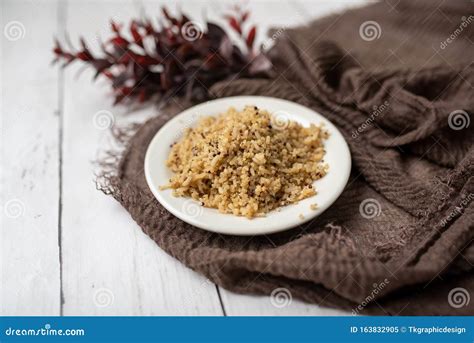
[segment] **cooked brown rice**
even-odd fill
[[[176,173],[162,189],[171,188],[174,195],[190,197],[198,201],[204,206],[217,209],[222,212],[250,218],[263,215],[272,210],[298,201],[316,194],[312,183],[326,174],[328,167],[322,159],[325,153],[323,141],[328,138],[328,132],[323,128],[314,124],[306,128],[293,121],[283,121],[254,106],[248,106],[240,112],[233,108],[216,117],[205,117],[200,120],[195,128],[187,129],[182,139],[173,145],[167,161],[167,166]]]

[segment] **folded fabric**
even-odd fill
[[[104,172],[99,181],[100,188],[117,199],[147,234],[163,249],[186,265],[224,288],[237,292],[269,295],[278,287],[287,288],[294,297],[324,306],[336,307],[363,314],[400,315],[474,315],[474,302],[469,299],[474,290],[474,176],[473,124],[469,125],[474,111],[474,67],[473,63],[474,17],[472,4],[468,2],[433,4],[429,2],[399,1],[393,4],[386,2],[330,16],[296,29],[278,29],[273,36],[277,38],[270,54],[275,70],[273,79],[240,79],[216,84],[209,92],[215,97],[254,94],[283,98],[311,107],[337,125],[349,143],[353,159],[353,170],[347,186],[340,198],[321,216],[307,224],[280,234],[250,237],[225,236],[204,231],[183,222],[166,211],[155,199],[149,190],[143,174],[143,161],[148,144],[159,128],[184,106],[175,100],[176,107],[119,136],[126,150],[103,161]]]

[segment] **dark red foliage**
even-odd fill
[[[260,50],[255,48],[256,27],[252,26],[248,30],[244,29],[249,16],[249,12],[244,12],[236,6],[233,13],[225,16],[230,26],[237,34],[242,44],[234,44],[223,28],[216,24],[208,22],[205,27],[183,15],[176,17],[163,8],[159,27],[155,25],[150,19],[132,20],[126,31],[119,23],[111,22],[112,37],[101,45],[102,55],[97,57],[90,51],[84,39],[80,38],[80,47],[77,51],[67,50],[56,40],[54,49],[55,61],[61,61],[65,67],[77,59],[96,69],[96,77],[101,75],[110,80],[115,98],[115,103],[126,101],[141,103],[154,98],[164,100],[175,95],[183,95],[195,99],[204,99],[208,94],[207,89],[218,81],[238,77],[267,76],[271,67],[270,61]]]
[[[256,34],[256,28],[254,25],[250,30],[247,36],[246,42],[247,46],[247,47],[251,48],[253,46]]]
[[[242,34],[242,31],[240,23],[235,17],[231,16],[228,17],[229,24],[237,33]]]

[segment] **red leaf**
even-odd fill
[[[138,31],[138,27],[135,21],[132,21],[132,22],[130,26],[130,31],[135,42],[135,43],[141,47],[143,47],[143,43],[142,41],[143,39],[141,35]]]
[[[247,46],[249,49],[253,46],[256,34],[256,28],[257,27],[253,26],[248,33],[246,41]]]
[[[242,34],[241,26],[240,25],[236,18],[234,17],[229,16],[228,18],[230,26],[237,32],[240,34]]]
[[[129,44],[129,42],[127,40],[120,36],[116,36],[110,40],[111,43],[118,47],[122,48],[126,48]]]
[[[92,58],[90,54],[86,51],[80,51],[82,52],[78,52],[76,55],[77,58],[83,61],[88,61],[92,60]]]
[[[116,24],[112,19],[110,23],[111,25],[112,31],[118,34],[120,31],[120,25]]]
[[[104,70],[103,72],[102,70],[102,74],[107,77],[107,78],[112,79],[114,78],[113,74],[108,70]]]
[[[238,34],[238,42],[246,44],[248,49],[241,49],[240,44],[235,44],[226,30],[219,25],[207,22],[201,38],[194,41],[184,39],[180,33],[182,26],[193,19],[183,14],[173,16],[164,7],[156,28],[149,19],[134,19],[123,25],[110,21],[112,35],[105,42],[99,41],[101,54],[97,56],[90,51],[84,39],[80,38],[80,48],[76,50],[66,37],[66,45],[61,45],[56,39],[53,48],[55,60],[62,62],[63,68],[78,59],[95,70],[95,77],[102,74],[109,80],[116,103],[123,102],[145,102],[156,96],[161,99],[168,94],[183,95],[203,99],[206,95],[208,87],[219,81],[235,76],[237,71],[242,71],[243,78],[254,75],[266,76],[271,67],[270,61],[262,54],[251,49],[255,46],[256,34],[256,27],[251,25],[244,30],[243,25],[248,21],[249,13],[236,6],[232,14],[225,17],[226,26]],[[144,39],[150,40],[145,49]]]
[[[121,94],[126,95],[126,96],[131,94],[133,89],[130,87],[129,87],[123,86],[125,87],[121,87],[120,90]]]
[[[86,43],[83,37],[80,38],[80,43],[83,50],[88,50],[87,44]]]
[[[164,15],[166,19],[171,20],[171,16],[170,16],[168,11],[167,11],[166,7],[162,7],[161,9],[163,14]]]
[[[173,25],[177,25],[178,24],[178,20],[174,17],[171,16],[165,7],[162,7],[162,13],[164,14],[165,18],[169,20]]]
[[[145,55],[139,55],[135,54],[134,57],[135,61],[141,66],[146,67],[153,65],[159,64],[159,61],[156,59],[152,57]]]
[[[155,31],[151,22],[147,19],[143,25],[143,27],[144,27],[146,31],[146,35],[149,35],[155,32]]]
[[[131,61],[133,56],[130,55],[133,53],[129,52],[127,52],[123,54],[117,61],[118,64],[122,64],[126,65]]]
[[[58,40],[56,39],[54,40],[55,44],[53,50],[53,52],[57,55],[59,55],[63,53],[62,47],[61,46]]]
[[[186,15],[182,14],[181,21],[181,25],[185,24],[185,23],[190,21],[190,20]]]

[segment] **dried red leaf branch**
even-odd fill
[[[236,33],[244,48],[234,43],[222,27],[216,24],[208,22],[205,27],[199,23],[191,20],[183,14],[177,17],[171,15],[166,8],[162,9],[161,25],[157,26],[149,19],[130,21],[127,31],[119,23],[111,22],[112,37],[100,45],[102,53],[99,57],[91,52],[85,40],[81,37],[79,49],[66,49],[56,39],[54,50],[55,62],[61,61],[64,67],[79,59],[96,70],[95,78],[101,75],[110,80],[116,103],[125,101],[134,102],[144,102],[153,98],[163,100],[174,95],[184,95],[189,98],[200,99],[207,97],[207,89],[215,82],[239,76],[243,77],[262,76],[268,75],[271,66],[270,62],[260,49],[255,48],[256,27],[252,26],[246,30],[249,13],[235,6],[234,13],[225,16],[230,26]]]

